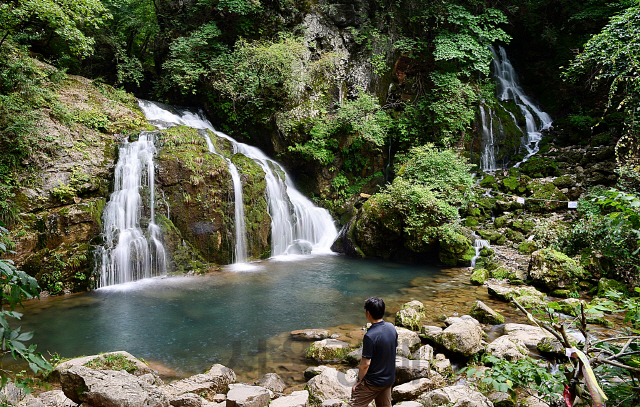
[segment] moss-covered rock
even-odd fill
[[[351,348],[348,343],[334,339],[326,339],[314,342],[306,351],[306,357],[321,362],[334,362],[339,361],[346,357],[351,352]]]
[[[495,218],[494,222],[494,226],[499,229],[504,227],[506,225],[507,219],[506,217],[502,216],[500,217]]]
[[[522,254],[528,255],[533,253],[534,252],[538,249],[538,244],[534,241],[524,240],[526,241],[521,242],[518,247],[518,251]]]
[[[543,213],[556,211],[567,208],[567,203],[569,200],[566,195],[561,192],[553,183],[543,184],[534,181],[529,186],[533,193],[525,202],[525,209],[535,213]]]
[[[517,219],[512,222],[511,228],[512,228],[521,232],[524,234],[528,234],[529,233],[534,229],[535,225],[535,224],[532,220],[528,219]]]
[[[467,266],[470,264],[471,258],[475,256],[475,250],[472,246],[471,241],[465,236],[456,232],[453,236],[445,240],[440,241],[439,249],[439,255],[440,261],[447,265],[453,266],[458,265],[463,265]]]
[[[483,285],[485,282],[490,276],[490,275],[489,271],[483,268],[478,268],[476,267],[473,272],[470,278],[471,283],[475,285]]]
[[[522,233],[518,231],[514,230],[510,228],[507,228],[505,232],[505,236],[510,240],[517,243],[523,241],[524,237]]]
[[[476,301],[472,307],[470,311],[469,315],[473,317],[482,323],[495,325],[500,324],[504,324],[505,320],[503,316],[486,305],[480,301]]]
[[[569,289],[574,290],[577,286],[577,282],[585,278],[586,274],[583,268],[577,262],[560,252],[550,249],[542,249],[533,253],[530,261],[528,273],[530,278],[534,284],[549,291],[559,289]]]
[[[616,280],[608,279],[603,277],[598,281],[597,292],[597,297],[604,297],[607,291],[616,291],[624,293],[627,293],[627,288],[625,284]]]
[[[515,286],[502,282],[495,282],[487,282],[488,294],[504,301],[509,301],[513,298],[526,308],[544,309],[547,305],[544,299],[544,294],[533,287],[525,286]]]
[[[422,321],[425,317],[425,307],[421,302],[417,301],[411,301],[411,302],[404,304],[401,310],[396,313],[395,322],[395,326],[405,327],[412,330],[416,331],[420,331],[422,325]]]

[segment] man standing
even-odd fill
[[[366,317],[372,325],[364,336],[362,356],[357,381],[353,387],[349,407],[366,407],[374,399],[376,407],[391,407],[391,389],[395,380],[395,363],[397,343],[397,332],[393,324],[383,321],[385,306],[383,299],[372,297],[365,301],[364,306]]]

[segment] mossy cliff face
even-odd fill
[[[233,263],[234,247],[234,188],[225,158],[208,151],[204,135],[198,132],[206,131],[216,147],[216,151],[224,156],[232,156],[231,145],[221,141],[210,131],[178,126],[163,131],[159,134],[157,143],[159,150],[156,160],[158,169],[157,186],[158,190],[157,209],[168,249],[172,255],[171,268],[176,271],[204,270],[206,263],[225,264]],[[240,154],[236,154],[231,157],[240,172],[243,185],[243,202],[247,227],[248,253],[251,258],[257,258],[268,250],[270,220],[266,209],[264,172],[251,160]]]
[[[117,145],[122,136],[116,134],[136,132],[147,126],[145,118],[139,110],[135,97],[81,77],[67,76],[56,91],[55,109],[44,107],[36,111],[39,116],[38,147],[22,164],[23,168],[17,170],[16,176],[19,186],[13,191],[15,195],[11,200],[15,212],[13,218],[8,220],[12,239],[16,245],[13,259],[18,266],[37,278],[41,287],[53,294],[86,289],[92,285],[92,250],[101,231],[101,213],[109,194],[109,180],[113,179],[113,170],[117,156]]]

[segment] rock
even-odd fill
[[[467,357],[471,356],[483,350],[482,339],[482,333],[479,327],[471,321],[463,321],[462,322],[458,322],[446,328],[446,329],[436,336],[436,341],[450,351]]]
[[[195,375],[172,383],[161,388],[164,392],[172,397],[176,397],[186,393],[194,393],[200,395],[205,399],[209,400],[219,393],[227,393],[230,384],[235,382],[236,378],[235,372],[231,369],[219,364],[212,366],[207,373]]]
[[[269,391],[263,387],[240,384],[237,384],[232,386],[227,394],[226,407],[265,407],[269,404],[271,399]]]
[[[527,348],[523,341],[514,336],[504,335],[491,342],[487,347],[487,353],[502,359],[509,361],[516,361],[524,359],[528,352]]]
[[[424,406],[420,403],[416,401],[402,401],[402,402],[395,404],[394,407],[422,407]]]
[[[157,376],[154,374],[149,373],[139,376],[140,380],[142,380],[150,384],[158,386],[164,386],[164,382]]]
[[[483,323],[487,324],[491,324],[495,325],[504,323],[504,317],[480,301],[476,301],[476,302],[472,307],[470,311],[470,315],[478,320]]]
[[[487,396],[489,400],[493,403],[494,407],[518,407],[518,405],[516,397],[509,394],[505,392],[492,392]]]
[[[444,322],[447,327],[459,322],[463,322],[466,321],[474,323],[475,325],[479,325],[480,324],[478,320],[474,318],[469,315],[464,315],[460,317],[450,317],[446,318]]]
[[[339,371],[333,368],[325,367],[320,374],[314,377],[307,382],[307,388],[311,397],[323,401],[331,399],[349,400],[351,396],[351,389],[357,379],[358,369],[350,369],[346,374]]]
[[[362,358],[362,348],[359,348],[347,354],[343,360],[348,363],[351,364],[359,364]]]
[[[343,407],[348,405],[345,401],[338,399],[330,399],[323,402],[322,401],[321,407]]]
[[[329,338],[330,334],[329,330],[321,329],[306,329],[304,330],[297,330],[291,332],[291,338],[298,340],[320,340],[324,339]]]
[[[435,338],[444,330],[440,327],[423,325],[421,329],[421,334],[419,335],[423,337],[426,339],[430,340],[435,341]]]
[[[310,366],[304,371],[304,375],[305,379],[309,380],[314,377],[320,374],[325,370],[329,368],[328,366]]]
[[[186,393],[171,398],[170,401],[171,406],[176,407],[202,407],[204,403],[202,398],[196,394],[192,393]]]
[[[433,367],[435,371],[441,374],[445,374],[445,375],[453,373],[452,366],[450,360],[446,358],[444,354],[437,354],[434,359],[432,363],[433,363]]]
[[[423,393],[435,389],[437,384],[441,384],[438,379],[426,378],[420,378],[394,387],[392,391],[392,400],[395,402],[414,399]],[[439,380],[443,380],[440,376]]]
[[[8,382],[0,391],[0,401],[9,405],[16,405],[24,399],[25,395],[24,391],[20,388],[18,388],[13,382]]]
[[[412,356],[412,353],[410,349],[405,345],[399,345],[396,349],[396,355],[399,356],[408,358]]]
[[[529,265],[529,277],[535,285],[539,286],[549,291],[560,289],[574,289],[576,286],[576,282],[585,278],[585,273],[583,268],[572,259],[560,252],[548,248],[539,250],[533,253]]]
[[[434,390],[421,396],[420,400],[425,407],[447,406],[468,407],[493,407],[493,404],[482,394],[466,386],[461,385],[457,385]]]
[[[156,372],[146,364],[127,352],[123,351],[117,351],[101,354],[82,357],[69,360],[58,365],[54,370],[54,378],[59,378],[60,374],[71,367],[84,366],[94,369],[101,370],[120,370],[124,369],[128,372],[137,376],[142,376],[148,374],[156,375]]]
[[[419,348],[413,355],[413,359],[419,360],[423,360],[432,361],[434,356],[434,350],[432,346],[428,345],[424,345]]]
[[[421,378],[429,378],[431,373],[430,366],[430,362],[425,360],[412,360],[401,357],[396,357],[396,377],[395,384],[397,385],[409,382],[410,381]]]
[[[528,407],[551,407],[547,403],[533,396],[530,396],[525,399],[523,404]]]
[[[401,327],[405,327],[416,331],[420,330],[421,322],[422,319],[425,318],[425,307],[421,302],[414,300],[403,305],[402,309],[396,313],[395,321],[395,325]]]
[[[513,286],[507,283],[490,280],[485,283],[489,294],[495,297],[508,302],[513,298],[526,308],[542,308],[546,307],[546,302],[543,301],[544,294],[533,287],[525,286]]]
[[[305,240],[298,239],[293,241],[291,245],[286,249],[286,254],[307,255],[311,253],[313,247],[311,243]]]
[[[279,375],[275,373],[268,373],[254,383],[257,385],[263,387],[275,393],[282,393],[286,386],[285,384]]]
[[[550,354],[561,356],[565,355],[565,348],[563,344],[555,338],[549,337],[543,337],[538,343],[536,347],[541,353]]]
[[[43,402],[46,406],[53,407],[76,407],[78,403],[76,403],[67,397],[62,390],[47,391],[49,392],[40,393],[38,396]]]
[[[578,316],[580,313],[580,305],[584,303],[582,300],[574,298],[570,298],[555,302],[549,303],[549,307],[550,307],[564,314],[571,316]]]
[[[603,277],[598,281],[597,294],[598,297],[604,297],[607,291],[611,290],[618,291],[623,293],[627,293],[627,288],[624,283],[612,279],[608,279]]]
[[[323,340],[315,342],[307,349],[306,356],[320,362],[337,361],[341,360],[349,353],[351,349],[348,343],[334,339],[323,339]]]
[[[290,396],[284,396],[272,401],[268,407],[309,407],[309,393],[306,389],[302,391],[296,391],[292,392]]]
[[[421,343],[420,337],[419,337],[418,333],[407,329],[406,328],[396,327],[396,331],[398,335],[398,347],[403,345],[409,348],[410,351],[414,351],[417,350]]]
[[[539,342],[545,337],[549,337],[553,338],[553,336],[545,331],[541,328],[535,326],[523,324],[507,323],[504,327],[505,334],[517,339],[524,343],[530,350],[536,350]]]
[[[70,399],[77,403],[82,403],[96,407],[169,407],[169,401],[165,394],[157,387],[149,384],[135,376],[124,371],[100,370],[91,369],[84,366],[73,366],[60,372],[60,380],[63,392]]]
[[[475,268],[470,278],[471,283],[475,285],[483,285],[490,276],[490,275],[489,271],[484,268]]]

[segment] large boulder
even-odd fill
[[[398,385],[417,379],[430,377],[432,373],[430,366],[430,362],[425,360],[412,360],[398,356],[396,359],[396,375],[395,384]]]
[[[478,353],[483,350],[482,339],[482,331],[477,325],[469,321],[463,321],[452,324],[435,337],[436,341],[441,345],[451,352],[459,354],[463,356],[468,357]]]
[[[59,364],[54,370],[54,378],[59,378],[60,374],[73,367],[83,366],[98,370],[124,370],[131,374],[138,376],[142,376],[146,374],[155,374],[157,373],[146,364],[125,351],[117,351],[98,355],[94,355],[77,358],[72,359]]]
[[[325,367],[320,374],[310,379],[307,383],[307,388],[312,398],[319,400],[323,402],[327,400],[334,399],[349,400],[351,396],[351,390],[357,379],[358,369],[352,369],[344,373],[340,372],[333,368]]]
[[[236,378],[235,372],[231,369],[219,364],[214,364],[205,374],[198,374],[172,383],[162,388],[164,392],[172,397],[176,397],[186,393],[192,393],[200,395],[206,399],[211,401],[214,396],[218,393],[227,393],[230,384],[235,382]]]
[[[582,267],[574,260],[562,253],[554,250],[546,248],[537,251],[532,254],[529,266],[529,277],[534,284],[546,290],[551,291],[559,289],[568,289],[572,290],[576,288],[576,283],[585,278],[586,273]]]
[[[337,361],[341,360],[352,350],[348,343],[334,339],[323,339],[323,340],[314,342],[306,351],[306,356],[317,361],[322,362]]]
[[[309,393],[306,389],[302,391],[293,391],[290,395],[281,397],[275,400],[270,403],[269,407],[309,407]]]
[[[470,315],[475,318],[479,321],[486,324],[491,324],[495,325],[504,323],[505,320],[503,316],[492,309],[486,305],[481,301],[476,301],[472,307],[470,311]]]
[[[445,387],[431,391],[421,396],[420,401],[426,407],[448,406],[461,407],[493,407],[493,404],[482,394],[466,386],[460,385]]]
[[[421,394],[435,389],[445,383],[444,378],[438,374],[434,374],[429,378],[423,378],[414,380],[394,387],[392,393],[392,400],[396,402],[415,399]]]
[[[533,287],[525,286],[514,286],[502,281],[490,280],[485,283],[490,295],[507,302],[513,299],[526,308],[542,308],[546,307],[546,303],[544,300],[544,294]]]
[[[302,330],[296,330],[291,332],[292,339],[299,340],[320,340],[324,339],[329,338],[330,334],[329,330],[323,329],[304,329]]]
[[[396,331],[398,335],[398,346],[406,346],[410,351],[414,351],[418,349],[421,343],[420,337],[418,333],[405,328],[400,327],[396,327]]]
[[[502,359],[510,361],[516,361],[524,359],[528,352],[526,345],[522,340],[514,336],[504,335],[491,342],[487,347],[487,353]]]
[[[432,361],[434,357],[434,350],[432,346],[430,345],[426,345],[422,346],[416,351],[412,354],[413,359],[419,360],[423,360]]]
[[[523,343],[531,350],[536,350],[538,344],[543,338],[548,337],[553,338],[553,336],[541,328],[535,326],[523,324],[507,323],[504,327],[504,333],[510,337],[518,340]]]
[[[271,399],[269,390],[259,386],[252,386],[244,384],[235,384],[231,386],[226,398],[226,407],[265,407],[269,405]]]
[[[170,407],[169,400],[160,389],[131,374],[124,371],[96,370],[83,366],[73,366],[60,373],[61,388],[67,397],[77,403],[82,403],[95,407]]]
[[[402,309],[396,313],[395,322],[395,326],[405,327],[415,331],[419,331],[421,326],[421,322],[424,317],[425,319],[425,307],[420,301],[414,300],[403,305]]]
[[[257,385],[265,388],[275,393],[282,393],[286,386],[284,382],[278,374],[274,373],[266,373],[262,378],[258,379],[255,383]]]

